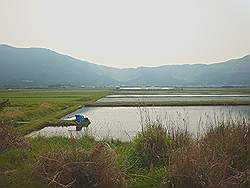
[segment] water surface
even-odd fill
[[[86,130],[98,139],[111,138],[118,138],[122,140],[131,140],[137,132],[142,130],[146,123],[150,121],[159,121],[167,126],[172,125],[172,126],[187,127],[189,131],[195,134],[198,132],[202,131],[210,124],[215,124],[215,122],[232,118],[235,119],[246,117],[249,121],[250,113],[250,106],[187,106],[185,107],[145,107],[141,108],[137,107],[91,107],[79,109],[63,118],[65,120],[73,120],[75,114],[83,114],[89,117],[91,123],[88,128],[78,132],[75,131],[75,127],[47,127],[31,134],[30,136],[35,136],[39,135],[44,136],[73,136],[78,137],[86,133]]]
[[[173,102],[184,103],[182,102],[194,103],[194,102],[198,103],[209,102],[218,103],[218,101],[222,103],[229,103],[236,102],[249,103],[250,99],[250,95],[248,94],[195,94],[143,94],[139,95],[135,94],[121,94],[119,95],[109,95],[100,99],[95,103],[98,105],[109,105],[114,104],[112,105],[122,104],[145,103],[162,104],[166,103],[167,104]]]

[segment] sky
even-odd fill
[[[89,61],[93,63],[116,67],[128,67],[155,66],[167,64],[178,64],[211,63],[223,61],[233,58],[238,58],[250,53],[250,0],[104,0],[0,0],[0,43],[7,44],[19,47],[42,47],[46,48],[81,59]]]

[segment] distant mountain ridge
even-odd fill
[[[250,55],[247,55],[241,58],[229,60],[221,63],[208,64],[195,64],[191,65],[187,64],[181,65],[166,65],[155,67],[126,68],[122,69],[105,66],[91,63],[60,54],[51,50],[42,48],[17,48],[6,45],[0,45],[0,87],[44,87],[62,85],[83,86],[114,86],[118,85],[137,86],[153,85],[154,86],[239,86],[250,86]]]

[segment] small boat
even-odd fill
[[[88,127],[89,123],[90,125],[90,120],[88,119],[89,118],[81,114],[77,114],[76,116],[75,114],[76,119],[77,120],[75,120],[77,124],[76,127],[76,131],[81,131],[83,127]]]

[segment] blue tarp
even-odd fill
[[[83,122],[85,119],[84,115],[78,114],[76,116],[75,114],[76,120],[76,122],[79,123]]]

